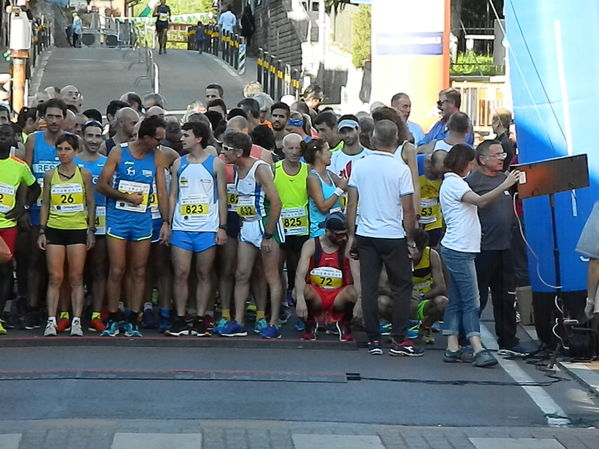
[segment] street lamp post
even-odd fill
[[[12,78],[13,78],[12,99],[12,107],[14,112],[17,113],[23,108],[25,102],[26,88],[26,80],[27,60],[29,57],[29,50],[31,46],[32,31],[31,30],[31,24],[25,12],[19,7],[15,7],[11,8],[9,46],[13,63]]]

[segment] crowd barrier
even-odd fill
[[[257,80],[263,87],[264,92],[268,94],[273,98],[279,99],[285,95],[291,95],[299,100],[301,82],[300,79],[300,70],[292,68],[290,64],[286,64],[276,57],[259,47],[257,61]]]

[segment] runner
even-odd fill
[[[156,6],[156,7],[152,16],[157,18],[155,26],[159,44],[159,54],[166,54],[167,34],[171,15],[171,11],[170,7],[166,4],[166,0],[160,0],[160,4]]]
[[[352,164],[356,161],[368,156],[372,151],[363,147],[360,143],[359,138],[360,130],[358,120],[355,116],[349,114],[340,117],[337,127],[338,132],[341,139],[344,143],[343,147],[338,151],[333,152],[331,159],[331,163],[330,170],[342,179],[347,179],[351,176]],[[345,200],[342,204],[345,205]]]
[[[281,202],[274,186],[271,170],[265,162],[253,159],[250,155],[252,143],[249,136],[239,132],[230,131],[225,133],[223,147],[227,161],[236,165],[238,169],[237,188],[237,213],[242,219],[237,256],[237,268],[235,278],[235,321],[230,322],[220,335],[231,337],[248,335],[244,323],[245,301],[248,295],[250,277],[256,256],[260,254],[271,299],[271,311],[270,324],[261,330],[261,335],[265,338],[280,338],[280,332],[277,325],[280,311],[281,283],[278,269],[280,253],[279,244],[285,240],[279,221]]]
[[[39,185],[42,189],[45,172],[56,167],[59,163],[55,145],[58,138],[64,135],[63,124],[67,109],[66,105],[62,100],[53,98],[43,104],[43,117],[46,127],[43,131],[38,131],[29,135],[26,143],[25,162],[30,166]],[[41,295],[44,288],[43,284],[46,274],[45,258],[37,243],[40,223],[41,196],[36,203],[31,206],[30,212],[29,249],[27,287],[28,313],[25,318],[25,329],[39,328],[41,324],[38,310]]]
[[[57,139],[56,144],[60,165],[45,172],[38,242],[39,248],[46,253],[49,278],[46,298],[48,315],[44,336],[57,336],[57,324],[56,315],[61,287],[66,273],[68,276],[73,316],[70,326],[71,336],[82,336],[81,315],[83,310],[84,300],[83,274],[87,250],[93,247],[95,240],[95,216],[94,193],[91,173],[85,168],[80,169],[73,160],[79,149],[79,141],[77,136],[65,134]],[[64,272],[66,265],[68,273]]]
[[[325,140],[329,145],[332,152],[340,151],[344,145],[344,141],[340,138],[337,127],[338,123],[338,119],[335,113],[331,111],[323,111],[314,118],[314,126],[318,134],[318,137]]]
[[[40,193],[40,188],[27,164],[15,157],[9,155],[16,144],[16,137],[13,127],[8,124],[1,124],[0,129],[0,245],[3,245],[8,254],[7,260],[0,262],[0,311],[4,310],[5,303],[10,292],[13,267],[10,261],[15,253],[18,232],[17,221],[22,215],[26,214],[31,204],[35,202]],[[17,202],[17,190],[21,184],[29,187],[24,205]],[[7,334],[2,321],[0,320],[0,335]]]
[[[340,212],[333,212],[327,216],[322,225],[325,230],[325,235],[307,240],[302,249],[295,280],[297,298],[296,311],[297,316],[305,321],[305,329],[301,339],[308,340],[316,340],[317,322],[334,323],[337,329],[340,341],[352,341],[351,324],[353,309],[358,298],[358,294],[353,285],[349,259],[345,257],[348,232],[345,216]]]
[[[424,162],[424,173],[419,176],[418,180],[421,194],[420,198],[419,217],[419,224],[427,233],[429,237],[429,243],[431,247],[437,248],[443,233],[443,217],[439,201],[439,193],[445,169],[443,163],[448,151],[440,150],[436,150],[430,155],[426,155]]]
[[[99,150],[102,143],[102,123],[93,120],[83,123],[83,134],[84,146],[82,151],[75,157],[74,161],[80,168],[84,168],[91,173],[95,197],[95,245],[88,253],[86,261],[86,270],[89,274],[87,285],[92,297],[92,312],[89,330],[95,332],[101,332],[106,329],[100,315],[101,309],[104,304],[106,289],[107,263],[106,234],[106,197],[95,190],[100,175],[107,160],[106,156],[99,154]]]
[[[108,155],[115,146],[132,141],[134,137],[134,129],[140,118],[138,113],[133,109],[129,107],[123,107],[116,112],[115,118],[113,126],[115,127],[116,131],[115,135],[102,143],[99,153],[101,154]]]
[[[310,239],[324,234],[324,229],[319,226],[330,212],[342,209],[339,200],[347,190],[347,180],[340,178],[332,172],[328,170],[331,162],[331,154],[328,143],[322,139],[313,139],[306,146],[304,153],[304,159],[312,167],[307,178],[307,186],[309,198],[310,232]]]
[[[212,270],[216,253],[216,245],[223,245],[226,241],[227,218],[225,166],[222,161],[206,151],[210,130],[206,124],[197,122],[183,124],[183,148],[190,153],[173,162],[173,176],[170,189],[170,211],[168,216],[172,218],[173,228],[171,236],[172,255],[174,274],[174,294],[176,305],[177,317],[171,329],[166,331],[166,335],[177,336],[184,335],[207,336],[211,335],[204,318],[208,301],[208,297],[212,292]],[[185,320],[186,305],[189,294],[188,282],[194,254],[197,280],[197,288],[194,296],[197,317],[190,329]]]
[[[287,267],[287,295],[288,301],[283,301],[283,306],[280,318],[283,325],[287,321],[291,313],[287,305],[291,300],[291,294],[295,285],[295,274],[303,245],[309,238],[308,193],[307,188],[308,164],[299,161],[302,155],[302,137],[297,134],[288,134],[283,140],[283,151],[285,159],[276,163],[274,173],[274,183],[282,203],[281,216],[285,234],[285,242],[281,244],[280,272],[282,273],[285,262]]]
[[[273,132],[275,136],[275,151],[278,156],[282,157],[282,140],[288,133],[286,129],[290,114],[290,109],[288,105],[282,102],[278,102],[273,104],[270,110],[271,112],[271,120]]]
[[[128,322],[123,325],[125,336],[141,337],[137,324],[143,298],[146,267],[151,244],[152,230],[152,218],[148,199],[155,181],[158,195],[158,204],[163,223],[160,233],[160,241],[167,241],[170,233],[170,224],[168,218],[168,203],[164,170],[168,164],[163,154],[155,151],[156,146],[164,139],[166,123],[158,117],[150,117],[141,122],[137,140],[114,148],[108,158],[97,185],[97,190],[107,197],[107,246],[110,266],[107,284],[107,304],[109,315],[109,322],[107,328],[101,335],[114,336],[120,332],[118,308],[121,292],[121,286],[126,267],[128,270],[127,297],[131,311]]]

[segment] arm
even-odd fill
[[[315,248],[314,238],[306,241],[302,247],[301,253],[296,272],[295,285],[297,305],[296,306],[296,313],[299,318],[307,318],[308,312],[304,295],[304,291],[306,283],[305,280],[309,267],[311,258],[314,254]]]
[[[346,215],[348,227],[348,241],[346,245],[346,255],[354,259],[358,260],[357,243],[355,234],[356,228],[357,207],[359,198],[359,193],[356,187],[350,187],[348,190],[348,202],[346,208]],[[361,302],[359,298],[357,302]]]
[[[307,180],[308,195],[314,202],[319,211],[326,215],[338,200],[342,193],[342,190],[335,192],[332,196],[325,200],[324,199],[322,192],[320,181],[317,176],[313,174],[309,174]]]
[[[408,194],[401,197],[401,201],[403,212],[403,222],[404,228],[406,232],[408,242],[413,242],[413,237],[414,231],[417,227],[418,224],[416,216],[412,194]]]
[[[472,191],[468,191],[462,196],[461,201],[481,207],[486,207],[499,197],[504,191],[508,189],[518,181],[520,172],[516,170],[509,173],[504,181],[494,189],[482,195],[479,195]]]
[[[173,222],[179,193],[178,188],[178,171],[180,167],[180,158],[179,160],[175,160],[172,166],[172,172],[171,183],[169,193],[169,210],[168,217],[171,223]]]
[[[260,160],[262,160],[268,164],[273,170],[274,162],[273,164],[272,152],[268,150],[264,149],[262,149],[260,156]]]
[[[260,164],[256,171],[256,179],[263,189],[270,203],[270,207],[267,224],[265,226],[265,233],[273,234],[279,219],[282,206],[282,203],[274,185],[273,175],[269,167]]]
[[[111,183],[114,173],[119,162],[120,161],[121,153],[120,147],[115,147],[110,153],[98,180],[96,188],[99,193],[109,198],[119,201],[123,201],[138,205],[143,201],[143,195],[139,193],[133,194],[128,194],[120,192],[112,187]]]
[[[441,261],[440,257],[436,250],[431,248],[430,252],[431,272],[432,270],[433,286],[429,293],[424,294],[423,299],[430,299],[438,296],[447,294],[446,288],[446,284],[444,278]]]
[[[160,232],[160,241],[165,244],[168,243],[168,239],[170,234],[169,201],[166,186],[165,168],[166,170],[170,164],[167,157],[161,153],[156,153],[155,161],[156,167],[156,185],[158,200],[158,206],[163,223]]]
[[[28,167],[26,167],[27,174],[21,180],[21,184],[18,189],[14,208],[6,213],[5,216],[8,219],[12,219],[19,220],[26,212],[25,206],[31,206],[37,199],[41,193],[41,189],[35,178]],[[26,186],[27,181],[31,183],[29,186]]]
[[[414,191],[413,197],[413,201],[415,210],[419,210],[420,204],[420,188],[418,171],[418,167],[416,155],[416,147],[410,143],[407,143],[404,147],[402,153],[402,157],[410,169]]]
[[[217,244],[222,245],[226,243],[227,239],[226,229],[222,229],[221,226],[226,228],[227,220],[227,199],[226,180],[225,165],[219,158],[215,158],[213,167],[216,174],[217,187],[219,214],[219,229],[217,233]]]
[[[44,175],[44,189],[42,195],[42,203],[40,213],[40,229],[38,239],[38,247],[42,250],[46,250],[46,244],[45,229],[48,221],[49,215],[50,196],[52,175],[55,169],[47,171]]]
[[[90,249],[94,246],[95,242],[95,197],[94,190],[91,173],[85,169],[81,169],[81,172],[84,183],[86,194],[86,204],[88,216],[87,219],[88,225],[87,244],[87,248]]]
[[[30,168],[32,166],[33,154],[35,142],[35,134],[33,133],[29,135],[25,145],[25,149],[24,160]]]

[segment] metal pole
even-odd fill
[[[25,105],[25,101],[27,56],[27,50],[13,51],[11,56],[13,60],[13,72],[12,95],[12,107],[14,112],[18,114]]]

